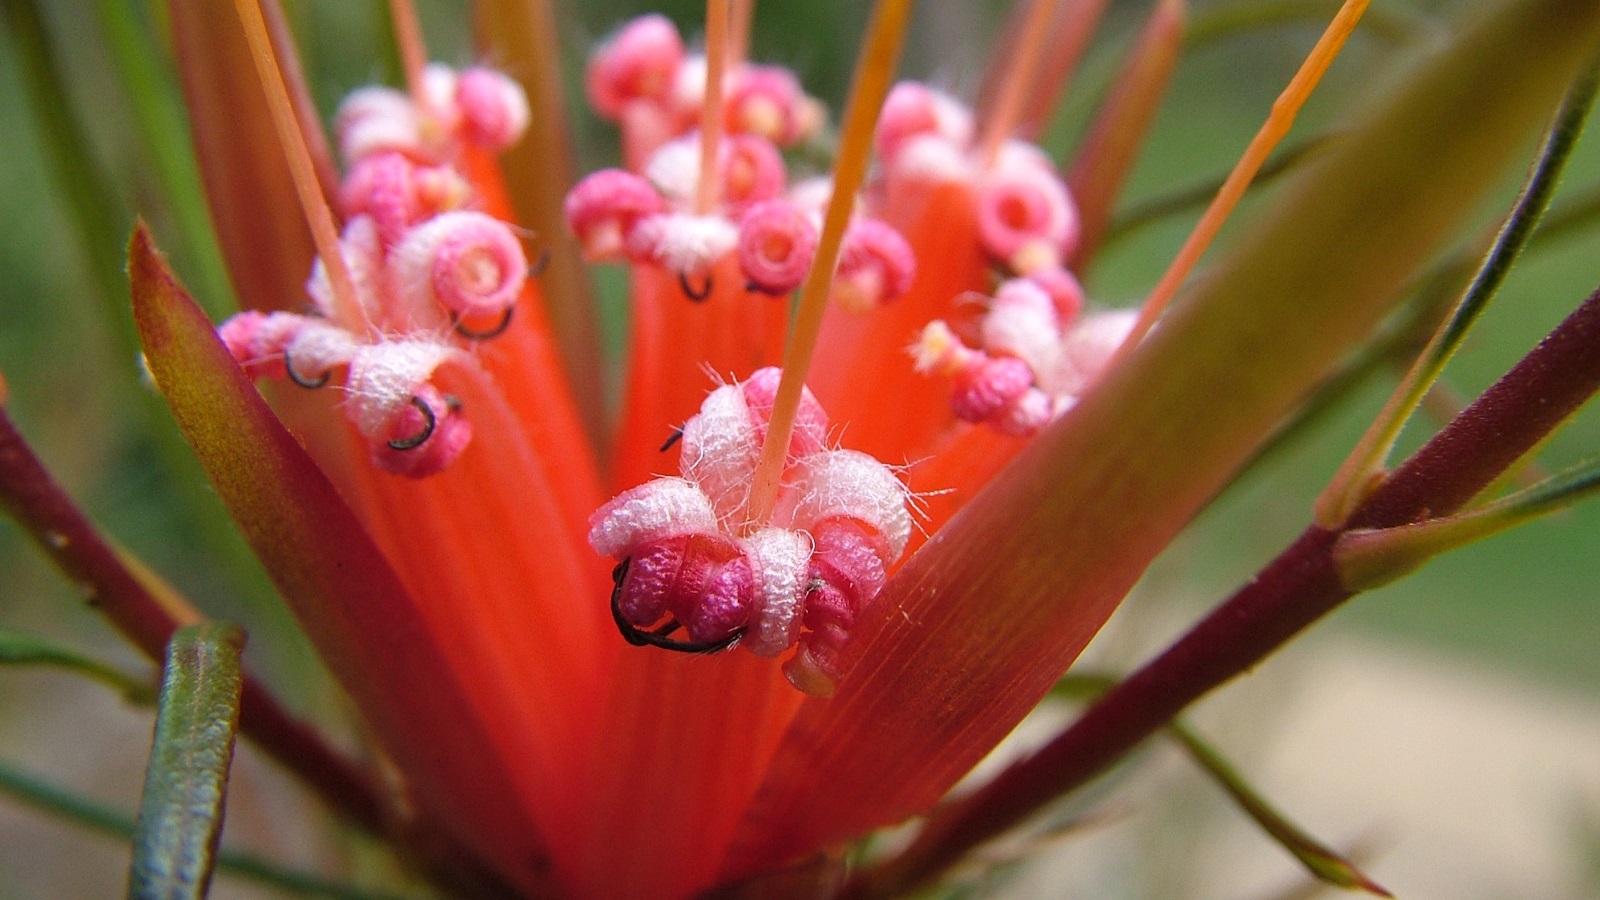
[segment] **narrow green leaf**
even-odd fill
[[[1300,861],[1314,877],[1335,886],[1362,890],[1379,896],[1392,897],[1391,893],[1366,876],[1350,861],[1310,836],[1280,813],[1248,783],[1240,773],[1213,747],[1185,725],[1175,721],[1167,729],[1169,735],[1181,745],[1201,769],[1208,775],[1272,838]]]
[[[208,892],[222,825],[228,779],[238,721],[242,678],[239,661],[245,638],[239,627],[224,623],[208,622],[181,628],[170,641],[158,708],[154,740],[135,831],[128,897],[138,900],[203,898]]]
[[[1523,252],[1550,202],[1572,150],[1581,135],[1600,83],[1600,71],[1592,66],[1581,75],[1569,91],[1544,142],[1537,161],[1495,241],[1447,319],[1414,362],[1383,408],[1317,501],[1317,520],[1327,528],[1342,524],[1362,500],[1379,475],[1403,429]]]
[[[135,830],[135,821],[132,817],[0,763],[0,793],[18,802],[90,830],[126,839],[131,838]],[[318,876],[290,869],[248,853],[222,848],[216,854],[217,869],[243,879],[296,896],[328,898],[332,900],[416,900],[405,895],[372,890],[329,880]]]
[[[111,665],[37,635],[8,628],[0,628],[0,664],[53,666],[88,676],[120,692],[131,702],[148,703],[155,698],[155,690],[149,682],[129,674]]]

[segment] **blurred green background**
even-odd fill
[[[160,5],[99,0],[0,2],[0,357],[10,413],[59,477],[98,521],[210,611],[250,627],[248,660],[307,714],[329,716],[338,710],[307,650],[233,533],[140,372],[125,310],[121,248],[136,213],[148,218],[184,276],[216,315],[230,305],[214,252],[191,226],[203,217],[166,48],[160,40]],[[1333,627],[1458,657],[1571,696],[1600,700],[1600,504],[1589,504],[1441,559],[1406,581],[1358,599],[1334,617]],[[1223,175],[1338,3],[1315,0],[1223,0],[1193,4],[1199,30],[1122,202],[1125,210]],[[1242,479],[1163,558],[1135,602],[1197,612],[1224,595],[1304,527],[1312,499],[1394,380],[1384,372]],[[1465,397],[1485,387],[1600,282],[1599,225],[1536,248],[1515,273],[1446,378]],[[1394,63],[1442,35],[1463,3],[1379,3],[1313,99],[1288,144],[1316,135],[1390,76]],[[0,626],[50,635],[138,671],[144,667],[9,523],[0,524]],[[288,1],[317,99],[326,114],[352,86],[396,79],[384,3]],[[796,66],[809,90],[838,110],[867,5],[854,0],[759,4],[752,57]],[[971,96],[1003,5],[969,0],[932,0],[921,5],[902,71]],[[1131,304],[1153,283],[1198,212],[1165,217],[1110,247],[1086,279],[1093,302]],[[1116,2],[1045,143],[1066,158],[1149,2]],[[559,5],[584,170],[615,161],[615,136],[577,103],[576,74],[586,48],[642,6],[609,0]],[[0,758],[42,765],[40,748],[20,734],[51,676],[0,671]],[[471,61],[464,2],[419,2],[433,57],[456,63]],[[1600,416],[1586,413],[1564,430],[1540,456],[1552,472],[1600,449]],[[1562,197],[1600,185],[1600,137],[1579,146]],[[697,35],[701,5],[674,1],[654,6]],[[601,271],[608,312],[619,312],[617,272]],[[1241,8],[1270,12],[1251,24],[1226,25]],[[1483,221],[1510,202],[1514,174]],[[1414,447],[1432,425],[1422,422],[1406,439]]]

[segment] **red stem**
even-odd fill
[[[1312,526],[1251,581],[1164,651],[1090,706],[1082,717],[1034,755],[1013,765],[974,794],[934,812],[912,846],[880,867],[862,872],[845,890],[846,897],[898,895],[933,876],[974,847],[1004,831],[1062,795],[1083,785],[1211,690],[1254,667],[1294,635],[1354,595],[1340,581],[1331,550],[1341,533]],[[1356,510],[1345,528],[1391,527],[1456,512],[1600,389],[1600,290],[1596,291],[1520,362],[1379,485]]]

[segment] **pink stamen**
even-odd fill
[[[991,255],[1021,275],[1046,268],[1057,268],[1076,242],[1080,228],[1076,212],[1064,185],[1046,163],[1035,163],[1025,159],[1014,165],[1002,165],[985,177],[979,188],[977,215],[980,240]]]
[[[767,139],[753,135],[735,134],[726,139],[719,154],[718,173],[721,181],[719,193],[721,203],[731,212],[735,214],[751,204],[773,199],[781,195],[785,187],[787,176],[785,165],[776,147]]]
[[[664,102],[674,86],[678,71],[684,60],[685,49],[678,31],[669,19],[658,14],[650,14],[632,20],[594,51],[587,67],[585,85],[591,104],[602,115],[613,120],[619,119],[628,103],[643,100]]]
[[[395,290],[409,308],[418,312],[439,306],[464,318],[501,314],[515,303],[526,281],[528,266],[521,242],[506,223],[479,212],[459,211],[436,216],[410,231],[390,253],[389,266]]]
[[[429,383],[417,387],[412,403],[403,408],[388,422],[371,443],[372,459],[379,468],[392,474],[410,478],[424,478],[444,470],[462,453],[470,441],[472,432],[471,422],[460,413],[457,404]],[[427,407],[429,412],[425,415],[418,405]]]
[[[909,244],[897,230],[878,219],[862,218],[851,222],[844,235],[832,297],[833,302],[850,312],[864,313],[896,298],[910,289],[915,275],[915,256]]]
[[[818,236],[812,217],[791,202],[783,200],[769,200],[749,206],[740,220],[738,253],[741,269],[750,284],[762,291],[774,294],[789,294],[801,284],[815,254]]]
[[[565,200],[565,215],[568,223],[583,245],[585,256],[592,261],[616,260],[623,257],[628,235],[639,219],[665,211],[663,198],[650,183],[638,175],[619,169],[607,169],[593,173],[582,180],[569,192]]]
[[[1023,396],[1033,385],[1034,378],[1032,369],[1023,361],[1015,357],[1003,356],[999,357],[987,357],[959,373],[955,378],[950,401],[952,412],[961,420],[975,423],[989,421],[1009,405]]]
[[[527,129],[531,114],[526,95],[518,84],[498,71],[481,67],[463,70],[458,77],[455,99],[462,113],[462,127],[465,138],[491,151],[503,150],[516,143]]]
[[[747,65],[738,70],[725,102],[725,123],[729,131],[755,135],[781,146],[790,146],[805,136],[801,129],[805,123],[803,109],[806,97],[797,79],[788,70],[774,66]]]

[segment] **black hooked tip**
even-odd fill
[[[708,271],[704,276],[702,282],[698,289],[691,285],[688,274],[680,271],[679,276],[680,286],[683,292],[692,302],[704,302],[711,294],[713,287],[713,278]]]
[[[658,447],[658,452],[666,452],[678,443],[684,437],[684,432],[682,428],[675,428],[667,439]]]
[[[437,419],[432,409],[422,400],[413,395],[410,400],[411,405],[421,413],[425,420],[424,428],[416,434],[404,438],[400,438],[387,441],[387,446],[396,451],[405,451],[414,449],[425,443],[433,434],[437,425]]]
[[[540,276],[547,270],[550,260],[550,250],[546,247],[541,249],[539,254],[534,261],[529,267],[527,273],[529,278],[536,278]]]
[[[745,287],[746,291],[752,293],[759,293],[776,298],[780,298],[789,295],[793,291],[770,288],[759,284],[753,281],[747,281]]]
[[[462,337],[474,341],[484,341],[492,339],[501,335],[509,328],[516,306],[508,306],[497,324],[489,329],[482,331],[472,329],[465,325],[457,313],[452,310],[450,317],[453,330]]]
[[[283,357],[287,377],[298,386],[308,389],[316,389],[325,386],[331,378],[331,370],[323,372],[318,379],[307,379],[295,370],[289,351],[285,349]]]
[[[624,558],[612,571],[614,587],[611,597],[611,609],[614,621],[625,641],[634,646],[651,646],[682,653],[697,654],[711,654],[732,648],[741,640],[746,630],[742,628],[721,639],[705,641],[683,641],[673,640],[669,637],[683,626],[673,618],[653,629],[639,629],[625,619],[620,609],[622,587],[631,563],[631,558]]]

